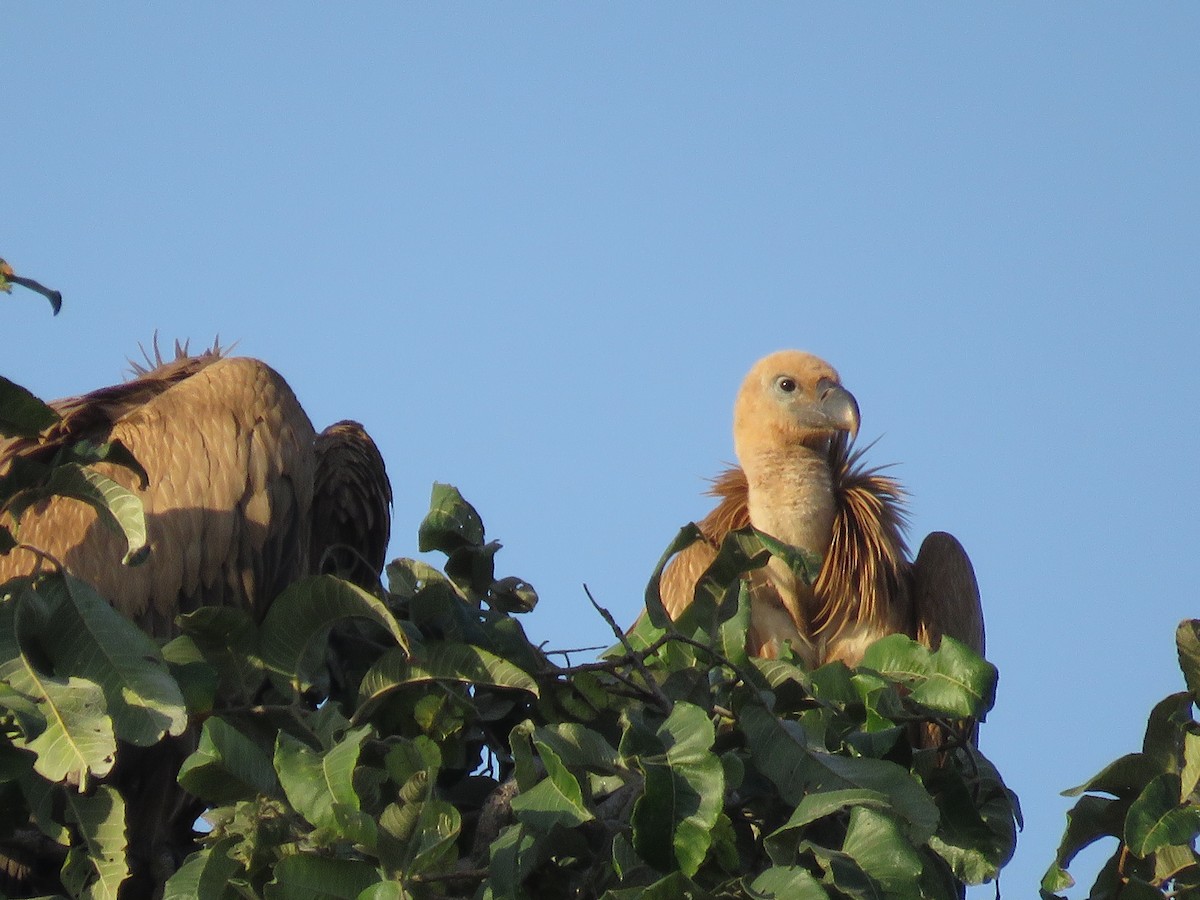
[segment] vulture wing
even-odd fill
[[[332,425],[318,436],[315,443],[316,466],[310,558],[315,572],[336,574],[371,591],[377,590],[390,536],[390,510],[392,491],[382,457],[371,438],[359,423],[346,420]]]
[[[933,532],[925,538],[911,570],[915,638],[927,646],[936,649],[943,635],[948,635],[963,643],[979,654],[984,655],[985,643],[984,625],[979,592],[972,564],[960,543],[950,533]]]

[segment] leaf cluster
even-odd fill
[[[1083,784],[1063,793],[1079,799],[1067,815],[1067,825],[1055,859],[1043,879],[1041,894],[1048,900],[1075,883],[1067,869],[1079,851],[1099,840],[1115,837],[1118,846],[1101,869],[1088,895],[1095,900],[1118,897],[1129,900],[1170,896],[1186,900],[1200,899],[1200,859],[1194,846],[1200,833],[1200,723],[1194,718],[1194,708],[1200,697],[1200,620],[1185,620],[1176,628],[1176,647],[1187,690],[1163,698],[1150,713],[1141,751],[1121,756]]]

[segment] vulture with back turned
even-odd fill
[[[206,605],[237,606],[260,620],[273,598],[295,579],[330,572],[377,592],[389,535],[391,490],[381,455],[360,424],[343,420],[318,435],[288,384],[271,368],[255,359],[226,357],[217,348],[195,356],[176,345],[176,359],[164,362],[160,355],[130,381],[50,404],[62,419],[39,438],[0,440],[0,477],[20,455],[50,460],[58,450],[85,439],[97,443],[119,441],[138,460],[147,477],[144,487],[132,469],[103,462],[94,467],[136,494],[144,506],[149,555],[141,566],[123,566],[124,539],[103,525],[91,505],[57,496],[25,510],[19,526],[20,545],[0,557],[0,583],[59,561],[69,573],[93,585],[113,606],[161,641],[177,634],[176,617]],[[131,876],[121,887],[121,899],[161,896],[163,884],[192,846],[194,820],[203,807],[178,786],[175,773],[195,743],[195,728],[149,747],[123,746],[109,779],[125,797]],[[58,873],[37,858],[25,860],[0,845],[0,876],[23,882],[26,891],[43,872],[51,886]]]
[[[115,607],[157,638],[173,636],[176,616],[206,605],[235,605],[260,616],[277,593],[297,578],[328,571],[376,590],[389,536],[391,490],[381,455],[360,424],[343,420],[318,435],[290,387],[277,372],[256,359],[226,357],[217,349],[193,356],[177,346],[177,358],[137,372],[133,380],[50,404],[63,419],[41,438],[0,440],[0,476],[18,454],[47,456],[81,439],[121,442],[143,467],[149,479],[144,491],[132,470],[103,462],[95,467],[139,496],[146,514],[149,555],[143,566],[121,566],[122,538],[101,525],[93,508],[73,499],[53,498],[23,514],[20,527],[21,546],[0,559],[0,581],[32,572],[45,563],[32,547],[61,562],[69,572],[96,587]]]
[[[751,619],[747,650],[762,657],[776,657],[787,642],[809,668],[837,659],[856,666],[868,644],[890,633],[904,633],[935,649],[945,634],[984,654],[984,628],[978,589],[970,560],[956,538],[939,531],[927,536],[915,560],[910,562],[904,537],[904,492],[895,480],[861,464],[862,451],[851,447],[860,423],[858,403],[829,364],[801,351],[780,351],[758,361],[746,377],[737,396],[734,413],[735,450],[739,464],[716,479],[712,492],[721,502],[698,524],[704,537],[677,555],[662,574],[661,595],[668,614],[675,619],[692,601],[697,581],[714,559],[727,532],[749,525],[824,561],[812,586],[796,576],[785,561],[776,557],[750,575]]]

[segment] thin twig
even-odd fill
[[[611,613],[597,603],[586,584],[582,588],[593,606],[608,624],[626,651],[632,664],[647,682],[647,687],[651,692],[662,711],[669,714],[673,705],[669,698],[663,693],[657,681],[645,666],[643,657],[634,650],[624,632],[617,624]]]

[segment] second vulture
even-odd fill
[[[824,561],[812,586],[799,579],[782,559],[772,557],[765,567],[750,573],[751,621],[747,642],[750,653],[775,658],[787,644],[811,668],[836,659],[856,666],[868,644],[890,633],[904,633],[935,649],[945,634],[984,654],[984,628],[977,584],[969,558],[954,536],[938,531],[926,537],[914,562],[909,560],[904,534],[903,490],[895,480],[861,464],[861,450],[851,449],[860,424],[858,404],[829,364],[810,354],[792,350],[773,353],[755,364],[741,386],[734,408],[734,446],[740,464],[715,480],[712,492],[721,502],[699,524],[703,538],[674,557],[662,576],[661,597],[668,613],[675,619],[692,601],[698,579],[712,562],[726,533],[749,525]]]
[[[118,440],[131,452],[149,476],[144,490],[131,470],[102,462],[95,467],[139,496],[145,509],[149,555],[143,566],[121,566],[122,538],[102,525],[92,507],[76,500],[54,497],[25,513],[19,526],[22,545],[0,558],[0,581],[36,570],[45,553],[79,578],[92,584],[118,609],[158,638],[174,635],[176,616],[206,605],[236,605],[261,616],[274,596],[295,579],[329,571],[376,590],[389,538],[391,490],[381,455],[359,423],[341,421],[318,435],[288,384],[276,371],[256,359],[224,357],[217,349],[193,357],[177,346],[177,358],[140,371],[134,380],[50,404],[62,419],[40,438],[0,440],[0,476],[17,455],[49,457],[83,438],[97,443]]]

